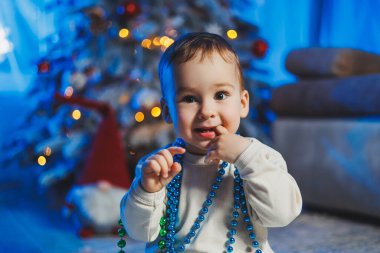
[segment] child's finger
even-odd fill
[[[175,177],[182,169],[182,166],[177,162],[175,162],[171,167],[171,169],[169,173],[169,178],[171,179]]]
[[[161,169],[160,173],[163,178],[167,178],[168,176],[169,169],[170,167],[168,163],[164,157],[164,156],[158,153],[151,158],[158,163],[161,168]]]
[[[173,163],[173,157],[169,151],[170,150],[164,149],[162,150],[158,153],[158,154],[162,155],[165,159],[169,167],[171,167]]]
[[[227,129],[221,125],[219,125],[215,127],[215,131],[217,135],[219,135],[229,133]]]
[[[161,167],[157,161],[153,159],[150,159],[146,161],[146,166],[151,170],[149,171],[153,173],[158,176],[159,176],[161,172]]]
[[[170,154],[173,156],[177,154],[182,154],[186,152],[186,149],[181,147],[173,146],[166,149],[170,152]]]

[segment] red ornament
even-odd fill
[[[261,39],[258,39],[253,43],[251,48],[252,54],[258,58],[264,58],[268,50],[268,46],[269,47],[267,42]]]
[[[38,66],[38,73],[46,73],[50,71],[50,63],[47,61],[43,61],[39,63]]]
[[[132,18],[140,14],[141,10],[140,6],[134,1],[128,1],[124,3],[125,14],[128,18]]]

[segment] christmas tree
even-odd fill
[[[132,177],[135,165],[139,158],[153,150],[168,143],[175,138],[170,125],[164,123],[161,118],[159,105],[160,95],[157,67],[160,55],[179,36],[192,31],[205,31],[218,34],[226,38],[238,53],[244,70],[246,87],[252,92],[263,84],[254,79],[255,61],[265,57],[268,47],[267,43],[260,37],[258,27],[242,20],[237,13],[231,11],[229,1],[195,0],[178,1],[174,0],[152,1],[144,0],[86,1],[56,0],[46,5],[46,11],[58,16],[58,31],[47,38],[42,44],[46,49],[46,55],[40,59],[36,59],[37,77],[27,96],[34,101],[33,110],[16,132],[2,148],[4,166],[34,169],[41,189],[47,189],[62,181],[74,183],[78,174],[83,170],[99,125],[104,118],[104,108],[111,108],[115,113],[124,148],[127,166]],[[257,104],[252,104],[251,114],[245,129],[252,135],[253,123],[259,119],[258,111],[254,109]],[[255,96],[255,103],[261,101]]]

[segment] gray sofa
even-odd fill
[[[300,187],[305,203],[327,209],[360,214],[380,218],[380,56],[352,49],[324,48],[295,49],[288,55],[286,63],[288,70],[298,76],[298,82],[284,85],[273,90],[270,105],[277,117],[272,126],[273,144],[283,155],[288,165],[289,171],[296,179]]]

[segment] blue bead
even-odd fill
[[[236,191],[240,191],[240,187],[241,188],[239,185],[235,185],[237,186],[234,186],[234,190]]]
[[[242,212],[243,214],[247,214],[248,210],[246,208],[242,208]]]
[[[174,187],[176,188],[180,188],[181,184],[179,183],[175,183]]]
[[[217,176],[216,178],[216,182],[221,183],[222,181],[222,177],[221,176]]]
[[[239,213],[237,211],[233,211],[233,216],[234,218],[238,218],[239,217]]]
[[[250,224],[249,223],[246,227],[248,231],[252,231],[253,230],[253,226]]]
[[[257,247],[259,246],[259,242],[257,241],[253,241],[252,244],[252,246],[256,248]]]
[[[244,221],[246,222],[250,222],[250,218],[247,214],[245,217],[244,215]]]
[[[201,210],[201,214],[206,214],[208,212],[208,208],[207,207],[203,207]]]
[[[254,252],[257,253],[261,253],[263,252],[259,249],[258,249]]]
[[[194,237],[196,233],[194,232],[196,231],[190,231],[189,235],[190,237]]]
[[[174,194],[174,196],[178,197],[179,195],[179,191],[175,191]]]
[[[236,230],[234,229],[230,229],[229,232],[230,235],[232,236],[236,234]]]
[[[226,250],[228,251],[226,252],[230,252],[228,253],[233,252],[233,247],[232,246],[228,246]]]
[[[234,178],[234,182],[237,183],[241,182],[240,181],[240,179],[238,178]]]
[[[231,224],[232,227],[236,227],[238,223],[237,220],[233,220],[232,219]]]
[[[185,249],[185,247],[182,243],[178,248],[178,249],[179,252],[183,252]]]
[[[225,170],[223,169],[219,169],[218,174],[220,175],[224,175],[225,174]]]
[[[231,244],[235,243],[235,239],[232,237],[229,238],[229,243]]]
[[[168,230],[174,230],[174,226],[173,225],[169,225],[168,228]]]
[[[238,195],[234,195],[234,199],[237,200],[241,199],[240,198],[240,196]]]
[[[205,202],[206,207],[207,206],[210,206],[212,204],[212,200],[209,198],[207,198]]]
[[[249,235],[250,239],[255,239],[256,237],[255,233],[251,232]]]
[[[173,244],[171,242],[167,242],[166,241],[165,246],[168,248],[172,247]]]
[[[198,216],[197,220],[201,222],[204,220],[204,214],[203,216],[202,214]]]
[[[238,204],[234,204],[234,209],[239,209],[240,207],[240,205]]]
[[[200,223],[196,222],[194,222],[194,226],[193,224],[194,229],[199,229],[200,227]]]
[[[209,195],[210,198],[214,198],[216,194],[215,191],[211,191],[210,190]]]
[[[239,169],[235,168],[234,173],[235,176],[238,176],[239,174],[238,170]]]
[[[186,237],[184,240],[185,245],[186,244],[189,244],[190,242],[190,238]]]
[[[217,184],[213,184],[212,187],[215,191],[216,190],[219,188],[219,185]]]
[[[246,205],[246,202],[243,198],[240,202],[243,206]]]
[[[228,165],[228,163],[224,161],[223,161],[221,165],[222,168],[226,168]]]

